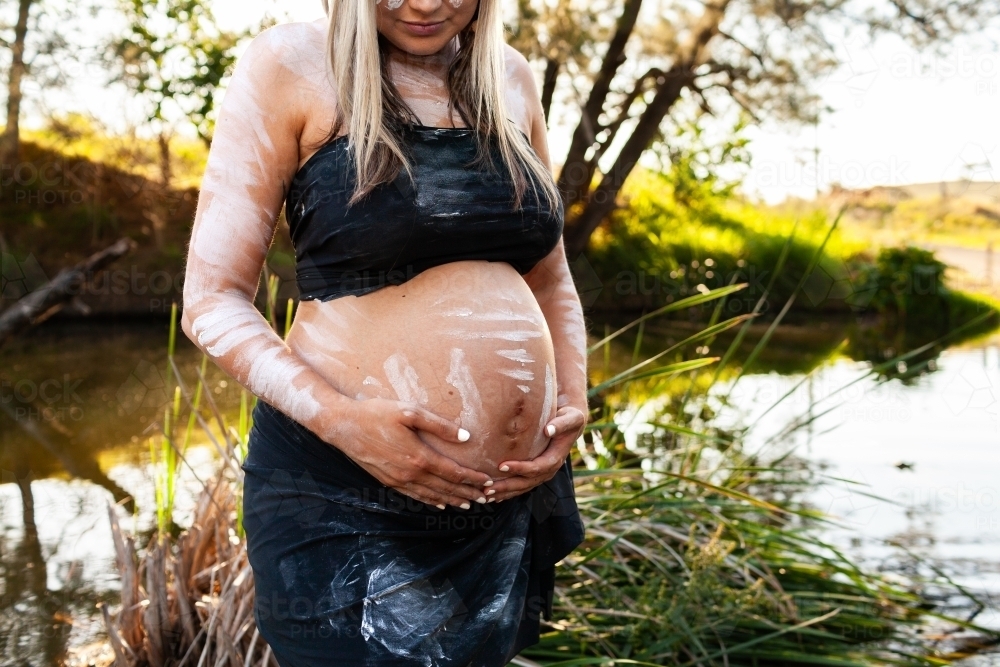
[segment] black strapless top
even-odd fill
[[[355,167],[346,136],[339,137],[322,146],[293,177],[286,199],[286,217],[295,251],[298,288],[302,300],[329,300],[346,295],[359,295],[405,282],[430,267],[461,260],[506,261],[522,275],[529,271],[555,247],[563,231],[563,208],[550,209],[540,191],[537,199],[529,186],[520,210],[515,209],[513,183],[494,146],[490,150],[496,169],[471,165],[478,149],[474,131],[466,128],[440,128],[412,125],[404,130],[411,156],[412,181],[403,170],[394,182],[378,185],[366,198],[348,207],[355,183]]]

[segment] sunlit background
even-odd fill
[[[1000,288],[993,251],[1000,235],[1000,26],[986,21],[983,27],[919,49],[893,33],[869,40],[862,25],[831,24],[824,34],[839,65],[811,82],[816,122],[791,122],[766,113],[734,134],[740,115],[734,104],[719,104],[707,115],[686,95],[663,124],[665,140],[645,152],[622,202],[571,261],[590,329],[592,385],[599,384],[722,319],[756,313],[754,324],[699,339],[663,362],[724,357],[725,369],[650,379],[593,396],[596,427],[580,444],[577,467],[595,469],[635,455],[652,482],[659,467],[696,476],[736,455],[745,470],[767,463],[795,471],[797,485],[760,489],[746,478],[733,488],[825,513],[836,521],[812,534],[889,581],[911,586],[950,618],[916,633],[934,639],[937,659],[966,658],[963,667],[1000,665],[993,633],[1000,630]],[[160,449],[163,411],[174,398],[173,359],[186,392],[201,380],[216,415],[201,408],[210,425],[193,437],[177,476],[171,523],[176,533],[189,526],[203,482],[216,470],[227,441],[237,442],[246,393],[211,364],[199,379],[200,353],[179,334],[175,351],[167,349],[170,311],[176,300],[206,147],[175,108],[150,123],[147,103],[87,59],[64,63],[60,85],[28,76],[23,85],[21,166],[86,159],[81,182],[33,191],[33,184],[2,182],[0,321],[60,271],[128,235],[140,244],[115,265],[112,282],[95,283],[46,322],[0,341],[0,665],[106,665],[113,656],[99,603],[117,612],[121,584],[107,506],[142,546],[164,523],[158,491],[167,450]],[[76,6],[50,0],[41,26],[92,53],[127,24],[113,3]],[[209,4],[221,30],[252,30],[264,23],[323,19],[320,0],[218,0]],[[295,296],[293,254],[280,231],[257,302],[280,333]],[[558,169],[579,120],[588,82],[564,76],[556,89],[549,118],[551,151]],[[747,291],[633,326],[606,344],[601,340],[636,317],[733,283],[748,282]],[[637,25],[651,29],[663,12],[700,11],[699,2],[646,2]],[[167,127],[172,133],[173,174],[160,190],[156,138]],[[748,160],[712,161],[727,141],[744,141]],[[17,4],[0,2],[0,30],[13,35]],[[678,485],[677,494],[712,501],[704,487]],[[523,2],[505,4],[512,22]],[[540,89],[545,63],[534,59]],[[861,16],[865,3],[845,3]]]
[[[947,54],[915,49],[896,36],[882,36],[871,44],[861,28],[845,32],[831,30],[828,36],[843,66],[814,85],[825,109],[818,124],[805,126],[769,121],[748,130],[753,160],[744,184],[745,192],[774,204],[790,196],[809,198],[835,184],[852,189],[967,179],[990,182],[1000,180],[995,165],[1000,164],[1000,59],[996,31],[960,37],[948,46]],[[90,112],[113,128],[123,129],[129,121],[137,125],[140,118],[121,112],[129,107],[126,89],[106,86],[100,77],[82,76],[64,90],[45,92],[46,107]],[[221,27],[236,30],[256,25],[266,15],[281,22],[317,20],[325,16],[319,0],[290,0],[286,2],[223,0],[211,4]],[[572,118],[561,124],[559,113],[554,113],[550,141],[557,156],[564,151],[573,128]],[[42,123],[40,108],[26,116],[27,123]],[[646,13],[655,15],[656,3],[648,3]],[[95,32],[108,24],[104,21],[95,23]]]

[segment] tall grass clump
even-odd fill
[[[961,619],[946,617],[923,592],[928,585],[942,585],[958,596],[963,590],[949,582],[911,579],[907,584],[861,568],[835,545],[824,541],[822,529],[833,520],[810,506],[803,492],[823,482],[813,469],[786,449],[769,457],[760,447],[748,453],[745,439],[755,423],[726,431],[715,425],[713,403],[723,402],[757,358],[815,271],[837,223],[836,219],[804,262],[805,268],[767,329],[744,359],[735,355],[750,323],[770,297],[790,254],[791,238],[781,248],[771,277],[748,315],[719,321],[727,299],[739,294],[745,283],[710,291],[664,306],[607,335],[590,349],[608,359],[611,340],[636,327],[632,364],[625,370],[596,369],[597,380],[589,392],[598,412],[579,447],[583,465],[577,467],[577,493],[586,528],[586,541],[559,568],[554,607],[559,615],[540,644],[525,653],[547,665],[926,665],[946,664],[961,656],[924,632],[930,623],[945,621],[953,628],[980,632],[988,643],[1000,637]],[[709,306],[709,324],[700,332],[641,362],[637,360],[644,322],[678,309]],[[993,313],[973,313],[940,339],[873,365],[856,380],[889,381],[887,370],[909,362],[914,373],[928,364],[920,359],[927,351],[982,325]],[[707,356],[715,334],[738,325],[738,333],[719,356]],[[783,428],[775,440],[786,440],[819,416],[811,412]],[[640,415],[651,429],[627,445],[624,433]]]
[[[174,358],[178,308],[172,307],[167,349],[167,382],[174,398],[164,411],[160,432],[149,440],[157,527],[143,550],[137,549],[133,538],[122,533],[115,508],[109,508],[118,569],[122,580],[121,608],[116,615],[102,607],[109,638],[118,666],[203,665],[277,665],[268,646],[259,637],[253,619],[253,584],[242,527],[242,471],[239,466],[246,454],[254,397],[242,390],[236,424],[229,423],[205,387],[208,358],[203,355],[193,388],[186,386]],[[217,474],[202,483],[189,528],[181,529],[173,520],[177,479],[189,445],[196,439],[213,444],[222,464]],[[271,280],[269,295],[277,290],[276,280]],[[186,424],[182,437],[177,424]]]

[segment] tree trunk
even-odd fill
[[[50,282],[20,299],[0,316],[0,347],[15,334],[48,318],[79,292],[80,286],[93,279],[96,273],[135,248],[135,244],[130,238],[123,238],[104,250],[91,256],[73,267],[59,272]]]
[[[567,222],[564,232],[564,240],[567,256],[572,261],[585,249],[592,233],[615,207],[618,193],[642,154],[656,138],[663,120],[684,89],[694,79],[694,70],[707,59],[709,41],[717,34],[730,0],[720,0],[714,4],[707,5],[704,13],[696,25],[687,43],[679,50],[675,63],[658,83],[654,98],[642,113],[635,128],[616,159],[612,167],[603,177],[597,188],[587,196],[584,208],[573,220]]]
[[[546,68],[543,79],[543,85],[541,93],[541,102],[543,109],[546,122],[548,121],[556,85],[560,68],[560,63],[557,58],[551,57],[547,59]]]
[[[614,76],[625,59],[624,50],[633,31],[643,0],[626,0],[622,14],[619,18],[615,33],[610,43],[587,101],[583,108],[581,119],[574,133],[558,179],[558,187],[563,196],[566,211],[576,203],[586,198],[594,174],[593,167],[586,162],[586,154],[596,141],[598,120],[603,110]]]
[[[166,130],[162,130],[157,137],[159,151],[160,183],[160,195],[157,199],[145,212],[145,217],[152,223],[154,241],[156,248],[161,251],[165,246],[165,232],[169,215],[166,203],[169,199],[172,176],[172,166],[170,150],[170,144],[171,136]]]
[[[172,177],[172,168],[170,150],[170,135],[165,130],[159,133],[157,140],[158,142],[160,165],[161,186],[165,194],[169,190]]]
[[[19,141],[19,118],[22,95],[21,87],[26,68],[24,61],[24,51],[29,13],[33,0],[19,0],[18,18],[15,28],[15,38],[11,48],[11,55],[12,59],[8,79],[8,88],[6,126],[3,133],[0,137],[0,164],[12,164],[18,159],[20,146]]]

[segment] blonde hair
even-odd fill
[[[346,127],[349,145],[353,147],[357,182],[350,204],[363,198],[378,185],[394,180],[402,169],[411,175],[410,164],[403,139],[404,126],[417,119],[388,77],[387,41],[378,33],[376,0],[322,0],[329,18],[327,52],[331,62],[337,96],[337,114],[330,137],[339,135]],[[475,131],[478,143],[478,163],[490,163],[486,142],[494,141],[501,158],[511,175],[515,191],[515,206],[520,207],[525,193],[530,186],[540,204],[539,194],[553,210],[561,206],[561,200],[550,172],[517,127],[507,120],[505,92],[506,71],[504,54],[505,44],[499,0],[479,0],[477,16],[459,35],[459,49],[448,71],[449,111],[456,110],[467,126]]]

